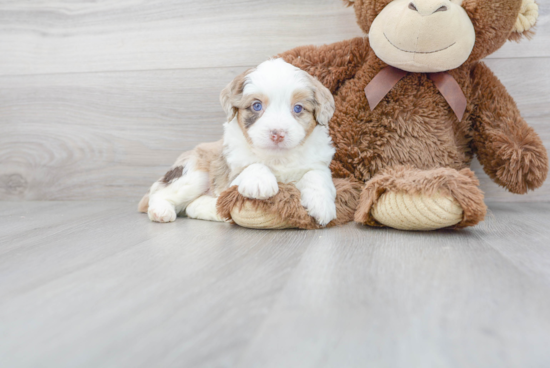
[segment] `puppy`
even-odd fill
[[[239,193],[248,198],[266,199],[278,193],[278,182],[295,184],[301,193],[301,203],[320,225],[324,226],[336,217],[335,199],[336,193],[329,165],[335,152],[327,127],[335,108],[332,94],[321,83],[305,72],[279,59],[273,59],[245,72],[237,77],[222,91],[220,99],[227,116],[222,140],[214,143],[201,144],[192,151],[182,154],[170,170],[158,181],[153,184],[148,195],[143,198],[139,207],[140,211],[147,212],[151,220],[157,222],[173,222],[178,214],[184,212],[191,218],[215,221],[223,221],[216,212],[216,199],[223,191],[232,186],[238,186]]]

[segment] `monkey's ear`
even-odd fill
[[[247,77],[255,68],[251,68],[239,75],[230,83],[223,89],[220,95],[220,102],[226,114],[229,123],[236,116],[238,109],[238,104],[242,97],[243,92],[245,86],[247,82]]]
[[[356,0],[343,0],[344,4],[348,7],[353,6],[355,1]]]
[[[539,13],[538,6],[535,0],[522,0],[521,8],[511,33],[508,40],[519,42],[523,36],[529,38],[534,35],[533,27],[534,27],[537,21]]]

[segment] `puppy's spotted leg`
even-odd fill
[[[233,181],[230,186],[237,185],[239,193],[245,197],[257,199],[266,199],[271,197],[278,193],[279,189],[276,178],[269,168],[263,164],[257,163],[249,166],[242,171]]]
[[[296,185],[297,189],[301,191],[301,202],[303,206],[308,212],[310,216],[314,217],[321,226],[325,226],[331,221],[336,218],[336,208],[335,203],[336,193],[330,169],[324,169],[313,170],[306,173]]]
[[[150,192],[148,215],[151,221],[158,222],[170,222],[175,221],[177,214],[184,210],[191,202],[199,197],[207,191],[209,187],[209,177],[207,172],[195,170],[195,161],[192,157],[184,166],[176,166],[171,170],[160,180],[153,185]]]
[[[186,213],[189,218],[211,221],[225,221],[218,215],[216,207],[217,202],[217,198],[207,195],[203,195],[192,202],[188,205],[186,209]]]

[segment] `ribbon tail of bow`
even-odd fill
[[[388,66],[380,71],[368,84],[365,88],[365,92],[371,112],[382,100],[394,87],[398,82],[409,73],[405,71],[391,66]],[[457,117],[459,121],[462,121],[467,105],[467,100],[460,86],[456,81],[453,76],[446,72],[430,73],[428,75],[447,102]]]
[[[376,107],[379,103],[400,80],[408,74],[407,72],[391,66],[388,66],[378,73],[365,88],[365,92],[371,111]]]
[[[467,105],[467,100],[460,86],[453,76],[446,72],[441,72],[439,73],[432,73],[428,74],[429,78],[433,81],[435,85],[443,96],[457,117],[459,121],[462,121]]]

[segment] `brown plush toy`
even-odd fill
[[[508,40],[517,40],[531,34],[538,15],[538,8],[534,0],[358,0],[345,2],[354,7],[359,25],[370,36],[318,47],[306,46],[283,53],[280,57],[318,78],[334,95],[336,111],[330,123],[332,139],[337,150],[331,166],[338,192],[337,201],[338,219],[329,225],[344,223],[353,219],[361,224],[411,230],[429,230],[448,227],[461,228],[474,225],[483,220],[486,210],[479,183],[469,166],[475,154],[492,180],[514,193],[523,194],[542,185],[548,173],[548,157],[542,141],[521,116],[514,101],[505,88],[481,60],[496,51]],[[241,197],[234,187],[223,193],[218,202],[218,211],[242,226],[260,228],[318,228],[300,204],[299,193],[292,185],[282,185],[278,195],[266,201],[251,200]]]

